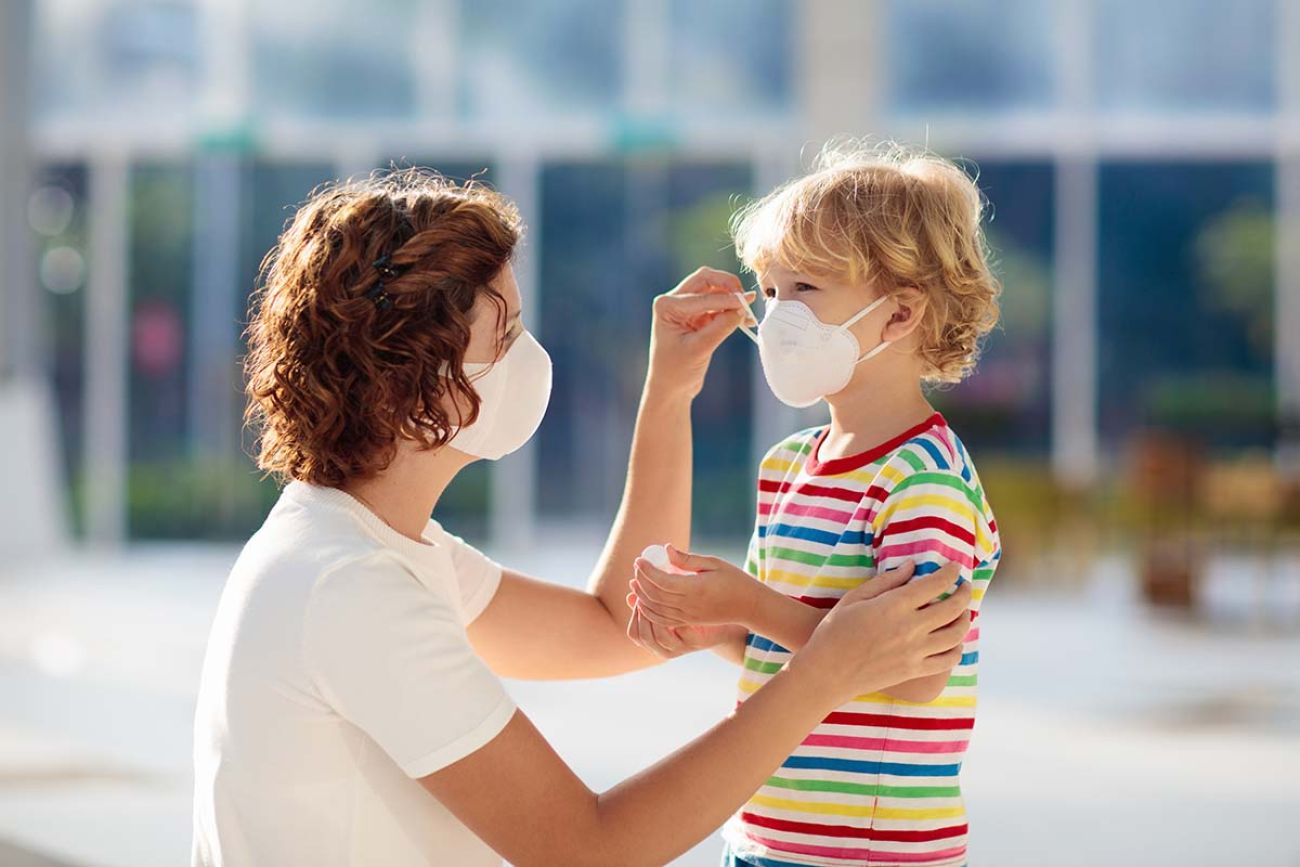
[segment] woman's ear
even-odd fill
[[[919,326],[928,302],[927,295],[917,287],[905,287],[892,293],[891,298],[895,303],[895,308],[883,331],[882,340],[897,342],[907,337]]]

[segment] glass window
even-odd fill
[[[1101,167],[1099,240],[1100,416],[1102,434],[1114,445],[1145,429],[1170,431],[1210,446],[1270,445],[1275,424],[1272,390],[1273,170],[1268,163],[1225,162],[1196,164],[1114,163]]]
[[[194,4],[161,0],[39,0],[34,5],[34,108],[45,115],[76,115],[77,119],[137,117],[155,120],[163,115],[190,115],[200,87],[200,57],[197,16]]]
[[[526,4],[505,0],[476,0],[461,4],[460,81],[459,113],[472,117],[514,118],[562,112],[585,112],[615,109],[621,103],[622,89],[623,4],[606,0],[535,0]]]
[[[88,254],[88,174],[83,164],[50,165],[38,173],[28,207],[28,221],[36,237],[34,242],[38,276],[46,305],[44,320],[49,367],[60,427],[64,472],[72,487],[73,524],[80,527],[83,484],[81,456],[84,442],[85,310],[85,287],[89,271]]]
[[[1269,111],[1275,103],[1274,81],[1276,12],[1274,0],[1240,0],[1226,5],[1216,0],[1101,0],[1096,5],[1095,61],[1098,105],[1117,110],[1160,110]]]
[[[542,174],[541,338],[555,362],[555,383],[551,406],[539,435],[540,476],[539,505],[544,515],[608,519],[616,506],[625,480],[629,443],[646,363],[652,299],[701,263],[736,269],[725,231],[734,196],[751,191],[748,166],[639,160],[550,164]],[[738,336],[723,346],[711,366],[707,386],[695,404],[697,530],[707,533],[747,533],[752,519],[752,481],[749,397],[754,348]]]
[[[1000,325],[988,336],[976,371],[960,385],[936,391],[931,398],[947,415],[955,428],[977,458],[990,453],[1019,453],[1045,457],[1050,447],[1051,314],[1054,177],[1050,163],[978,162],[978,183],[987,200],[986,234],[993,253],[994,270],[1003,285]]]
[[[419,49],[419,29],[412,26],[419,10],[415,0],[370,0],[362,7],[344,0],[284,0],[280,2],[249,4],[252,21],[252,83],[254,107],[263,115],[293,115],[332,118],[406,117],[414,114],[417,100],[413,56]]]
[[[903,113],[936,110],[977,112],[1049,107],[1054,94],[1054,4],[1035,0],[969,0],[957,4],[947,0],[887,0],[885,49],[889,52],[884,72],[888,80],[889,107]]]
[[[696,398],[692,412],[694,443],[693,530],[705,536],[716,536],[738,547],[747,538],[753,525],[756,468],[753,463],[751,380],[755,370],[756,346],[742,335],[734,334],[715,352],[702,393]],[[681,163],[674,164],[668,175],[667,247],[671,264],[659,291],[665,291],[687,274],[703,265],[736,273],[745,279],[726,230],[739,194],[752,190],[752,173],[747,165],[724,163]]]
[[[790,0],[726,0],[706,3],[676,0],[671,3],[671,28],[669,68],[672,105],[676,111],[731,115],[772,114],[790,108],[794,43],[793,13]],[[743,38],[736,38],[739,29],[743,27]]]
[[[148,538],[205,535],[203,523],[209,522],[208,533],[218,523],[202,488],[191,489],[189,471],[187,401],[190,309],[193,281],[194,176],[192,166],[177,164],[148,164],[135,166],[131,178],[129,273],[129,444],[128,511],[131,536]]]

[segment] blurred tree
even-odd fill
[[[1052,275],[1047,261],[1038,253],[1023,246],[991,225],[986,232],[989,246],[993,252],[993,268],[1002,285],[1000,320],[998,330],[993,339],[1003,339],[1002,334],[1010,342],[1024,341],[1038,343],[1047,341],[1052,294]]]
[[[739,274],[741,270],[728,231],[729,219],[741,202],[735,194],[720,192],[705,197],[694,204],[670,214],[669,235],[675,273],[684,275],[703,265]]]
[[[1206,222],[1195,241],[1195,251],[1208,303],[1223,311],[1239,317],[1246,328],[1251,349],[1264,361],[1272,357],[1274,274],[1274,218],[1269,208],[1256,198],[1242,200]]]

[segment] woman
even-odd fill
[[[650,358],[622,506],[587,592],[546,584],[497,565],[428,518],[451,478],[474,459],[496,459],[526,443],[542,419],[550,389],[550,359],[520,322],[520,296],[509,262],[522,232],[515,207],[487,188],[408,171],[323,190],[299,211],[272,254],[253,310],[247,364],[250,417],[260,428],[259,466],[290,482],[263,526],[246,545],[225,588],[210,638],[196,717],[194,863],[205,865],[497,865],[503,856],[516,864],[662,865],[706,836],[755,790],[809,730],[847,697],[954,667],[969,621],[965,586],[941,603],[927,604],[954,585],[956,572],[937,573],[903,587],[907,575],[886,576],[845,597],[792,662],[731,717],[662,761],[601,795],[588,790],[509,699],[498,678],[566,679],[613,675],[654,664],[662,658],[724,643],[737,626],[664,631],[631,617],[624,601],[636,554],[653,542],[689,548],[691,450],[690,409],[714,350],[746,315],[735,276],[702,268],[655,302]]]

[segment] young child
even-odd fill
[[[629,598],[638,614],[661,628],[739,622],[748,628],[738,698],[743,703],[786,663],[841,595],[881,572],[899,568],[924,576],[953,560],[973,586],[973,619],[1001,555],[997,527],[968,452],[922,391],[926,383],[957,382],[974,367],[980,340],[996,322],[998,285],[990,272],[981,230],[981,195],[963,170],[932,155],[849,146],[827,151],[811,174],[788,183],[743,210],[732,225],[743,264],[757,275],[767,303],[757,340],[766,377],[777,398],[795,407],[829,404],[831,424],[798,432],[772,448],[759,466],[757,522],[744,572],[718,559],[669,551],[672,566],[697,575],[671,574],[639,559]],[[961,865],[966,863],[967,822],[957,775],[974,725],[979,629],[975,619],[956,670],[859,697],[827,717],[723,829],[729,848],[724,865]]]

